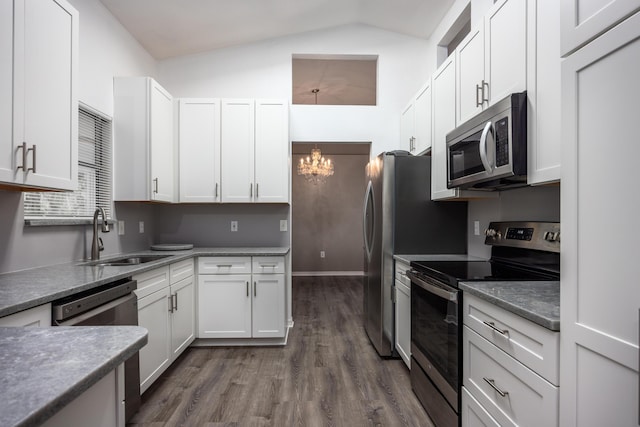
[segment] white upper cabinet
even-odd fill
[[[221,187],[220,138],[220,99],[180,99],[179,104],[179,201],[185,203],[220,202]]]
[[[289,201],[289,175],[288,106],[285,101],[276,101],[245,99],[223,99],[221,105],[221,122],[222,202],[241,203],[263,202],[270,203]]]
[[[562,0],[561,5],[561,56],[566,56],[595,38],[640,9],[640,0],[590,0]]]
[[[255,104],[253,99],[225,99],[222,101],[221,116],[222,176],[224,184],[222,195],[222,202],[252,202],[254,190],[254,147],[255,135],[254,128]]]
[[[457,92],[456,124],[460,125],[471,118],[483,109],[494,104],[510,94],[527,90],[527,2],[520,0],[501,0],[493,6],[485,17],[483,24],[465,37],[456,50],[457,72],[456,78]]]
[[[291,167],[289,163],[289,144],[288,103],[283,100],[256,100],[255,111],[255,176],[255,188],[254,201],[262,203],[289,203],[289,178]]]
[[[526,90],[527,64],[527,5],[528,1],[518,0],[503,0],[496,3],[485,18],[485,90],[483,96],[489,106],[494,104],[510,94]]]
[[[170,94],[150,77],[124,77],[114,79],[114,114],[115,178],[114,201],[156,201],[171,202],[175,201],[174,163],[173,100]]]
[[[560,36],[560,4],[554,0],[529,1],[528,23],[529,43],[527,82],[527,94],[529,101],[527,106],[528,124],[527,180],[529,184],[541,184],[560,181],[561,177],[561,158],[562,140],[560,136],[561,130],[561,104],[560,99],[561,85]]]
[[[432,134],[432,95],[431,78],[429,80],[416,94],[401,114],[401,140],[400,149],[404,149],[415,155],[420,155],[431,148]]]
[[[0,149],[4,153],[0,158],[0,181],[13,185],[56,190],[75,190],[77,183],[77,123],[78,117],[76,92],[78,39],[78,13],[65,0],[19,0],[14,2],[3,2],[1,7],[0,52],[0,105]]]

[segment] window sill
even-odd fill
[[[32,218],[32,219],[24,219],[24,225],[29,227],[52,226],[73,226],[77,225],[84,226],[93,224],[93,220],[88,218],[45,218],[37,219]],[[115,224],[116,220],[112,219],[108,219],[107,222],[109,224]]]

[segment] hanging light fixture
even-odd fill
[[[330,159],[325,159],[322,155],[321,150],[316,147],[311,150],[311,155],[300,159],[300,163],[298,163],[297,170],[298,175],[304,175],[306,180],[315,184],[326,181],[326,178],[334,174],[334,165],[332,164]]]

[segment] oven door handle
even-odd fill
[[[429,281],[428,281],[418,276],[414,273],[408,270],[407,275],[411,280],[412,283],[414,283],[424,290],[428,292],[452,302],[457,302],[458,298],[458,290],[450,291],[443,286],[438,283]]]

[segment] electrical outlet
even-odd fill
[[[287,220],[280,220],[280,231],[285,232],[286,232],[288,228],[288,224]]]
[[[139,221],[139,233],[144,233],[144,221]]]
[[[233,232],[237,232],[238,230],[238,221],[231,221],[231,226],[230,230]]]
[[[118,235],[125,235],[125,223],[123,220],[119,220],[117,224],[118,224]]]
[[[325,251],[320,251],[320,258],[325,258]]]
[[[478,221],[474,221],[474,235],[479,236],[480,234],[480,222]]]

